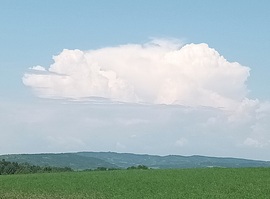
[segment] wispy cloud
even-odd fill
[[[165,105],[108,104],[74,103],[67,103],[63,104],[62,101],[43,100],[33,103],[25,104],[14,106],[12,104],[0,105],[0,130],[1,134],[0,145],[1,153],[59,152],[74,151],[108,151],[129,152],[159,154],[163,155],[168,154],[174,154],[189,155],[196,154],[218,156],[229,156],[262,159],[269,159],[270,141],[270,135],[268,130],[270,126],[269,122],[270,116],[269,103],[263,103],[250,107],[236,119],[232,120],[231,112],[225,111],[217,108],[205,107],[192,107]]]

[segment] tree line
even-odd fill
[[[44,166],[40,166],[32,165],[28,163],[23,163],[11,162],[7,161],[4,159],[3,158],[0,162],[0,175],[20,174],[41,173],[60,172],[66,172],[73,171],[71,168],[67,167],[58,167]]]
[[[0,175],[22,174],[39,173],[45,173],[62,172],[66,172],[75,171],[69,167],[60,167],[44,166],[40,166],[32,165],[28,163],[22,163],[6,161],[7,160],[3,159],[0,162]],[[120,168],[110,168],[102,167],[98,167],[95,169],[86,169],[83,171],[103,171],[116,170],[120,170]],[[127,168],[127,170],[134,170],[132,169],[144,170],[149,169],[147,166],[143,165],[139,165],[135,166],[132,166]]]

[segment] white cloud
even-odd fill
[[[206,44],[188,44],[181,47],[181,43],[177,41],[159,40],[156,39],[151,42],[142,45],[138,44],[130,44],[87,51],[75,50],[64,50],[58,55],[53,57],[54,61],[45,74],[26,73],[23,78],[23,83],[28,86],[34,89],[40,97],[49,98],[64,98],[82,100],[93,97],[107,98],[116,101],[138,103],[138,102],[154,104],[178,104],[188,106],[199,106],[222,107],[226,109],[232,110],[239,106],[245,98],[248,92],[245,83],[249,75],[249,68],[243,66],[235,62],[229,62],[215,50],[211,48]],[[31,69],[43,71],[44,67],[36,66]]]
[[[54,135],[55,136],[50,135],[52,136],[48,136],[44,139],[47,141],[49,150],[51,148],[53,148],[55,151],[56,145],[58,150],[72,151],[77,149],[78,148],[86,148],[86,146],[84,142],[80,139],[75,137],[67,136],[67,135],[60,137],[62,136]]]
[[[244,142],[244,145],[250,147],[260,148],[263,147],[263,144],[258,141],[258,140],[251,138],[248,137]]]
[[[119,149],[124,150],[122,149],[126,149],[126,146],[122,144],[119,142],[116,143],[116,148]]]
[[[115,122],[121,124],[128,126],[136,125],[147,124],[149,123],[149,121],[141,119],[133,119],[121,118],[117,118],[116,117]]]
[[[41,71],[45,71],[47,70],[43,67],[38,65],[36,66],[28,68],[31,70]]]
[[[234,110],[228,118],[228,121],[231,122],[237,122],[237,123],[241,122],[243,123],[254,122],[256,118],[257,113],[256,113],[260,106],[260,103],[258,99],[254,100],[253,100],[246,98],[234,109]]]
[[[175,144],[177,147],[181,147],[185,146],[188,142],[189,141],[185,138],[182,138],[178,139],[175,143]]]

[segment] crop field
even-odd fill
[[[60,199],[75,199],[92,198],[96,199],[107,198],[105,199],[118,198],[129,199],[158,198],[162,199],[167,198],[216,198],[238,198],[247,198],[258,199],[269,198],[270,194],[270,168],[240,168],[236,169],[214,168],[207,168],[205,169],[188,169],[154,170],[125,170],[103,171],[76,172],[58,173],[27,174],[17,175],[0,175],[0,198],[3,199]]]

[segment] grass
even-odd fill
[[[0,199],[39,199],[43,198],[50,199],[82,199],[86,198],[103,199],[119,198],[128,199],[137,198],[141,199],[146,198],[158,198],[162,199],[167,198],[216,198],[238,198],[253,198],[269,198],[270,192],[270,168],[246,168],[232,169],[208,168],[206,169],[186,169],[164,170],[125,170],[107,171],[85,172],[54,173],[40,174],[18,175],[0,176]]]

